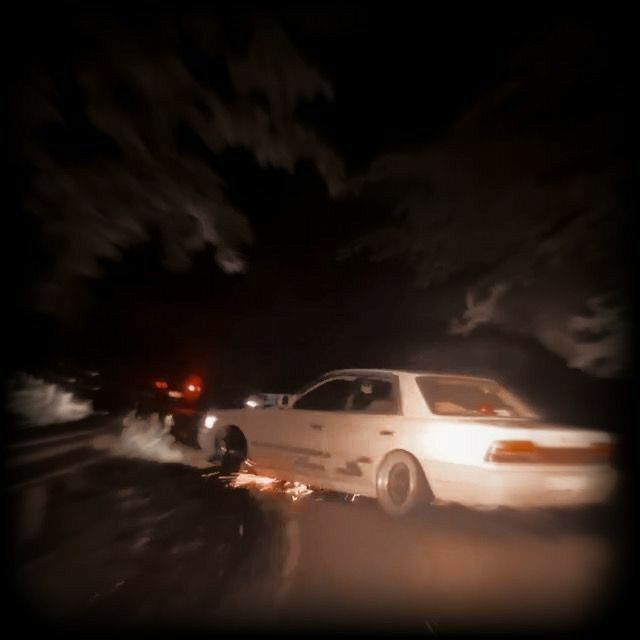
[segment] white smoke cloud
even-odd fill
[[[96,437],[93,444],[95,448],[109,451],[112,455],[146,460],[154,462],[169,463],[178,463],[199,468],[206,468],[210,466],[203,452],[177,442],[171,432],[172,418],[167,416],[161,420],[158,414],[153,414],[147,418],[138,417],[133,412],[123,418],[123,428],[119,437],[107,434]]]
[[[17,388],[10,391],[7,404],[9,410],[19,418],[24,425],[31,426],[42,426],[76,421],[85,418],[93,413],[92,403],[74,397],[73,393],[66,391],[59,386],[28,374],[18,374],[17,379]]]

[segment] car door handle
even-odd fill
[[[381,436],[382,435],[388,435],[390,436],[394,435],[395,432],[393,431],[387,430],[383,430],[379,432]]]
[[[321,430],[323,429],[323,425],[317,424],[311,424],[310,427],[311,428],[315,430]]]

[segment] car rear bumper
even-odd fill
[[[423,467],[437,501],[459,503],[476,507],[510,507],[514,508],[579,506],[605,502],[614,491],[617,481],[617,473],[613,468],[605,466],[580,466],[497,464],[477,466],[429,461],[423,461]]]

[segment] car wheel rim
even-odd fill
[[[405,503],[410,493],[410,473],[406,464],[402,463],[396,463],[389,471],[387,488],[390,499],[395,505],[400,505]]]

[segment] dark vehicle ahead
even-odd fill
[[[202,398],[204,383],[201,375],[192,373],[187,375],[181,375],[151,377],[140,381],[135,392],[134,403],[136,414],[142,417],[147,417],[156,412],[161,418],[172,416],[172,433],[180,441],[193,446],[197,446],[197,424],[203,413]]]
[[[229,409],[250,408],[261,409],[279,405],[281,397],[287,394],[267,393],[255,393],[250,396],[245,388],[217,388],[214,394],[211,388],[205,389],[204,378],[199,374],[190,373],[180,375],[149,377],[139,380],[137,384],[133,406],[138,416],[145,418],[155,413],[163,420],[170,416],[171,431],[180,442],[198,448],[198,429],[205,417],[212,409]]]

